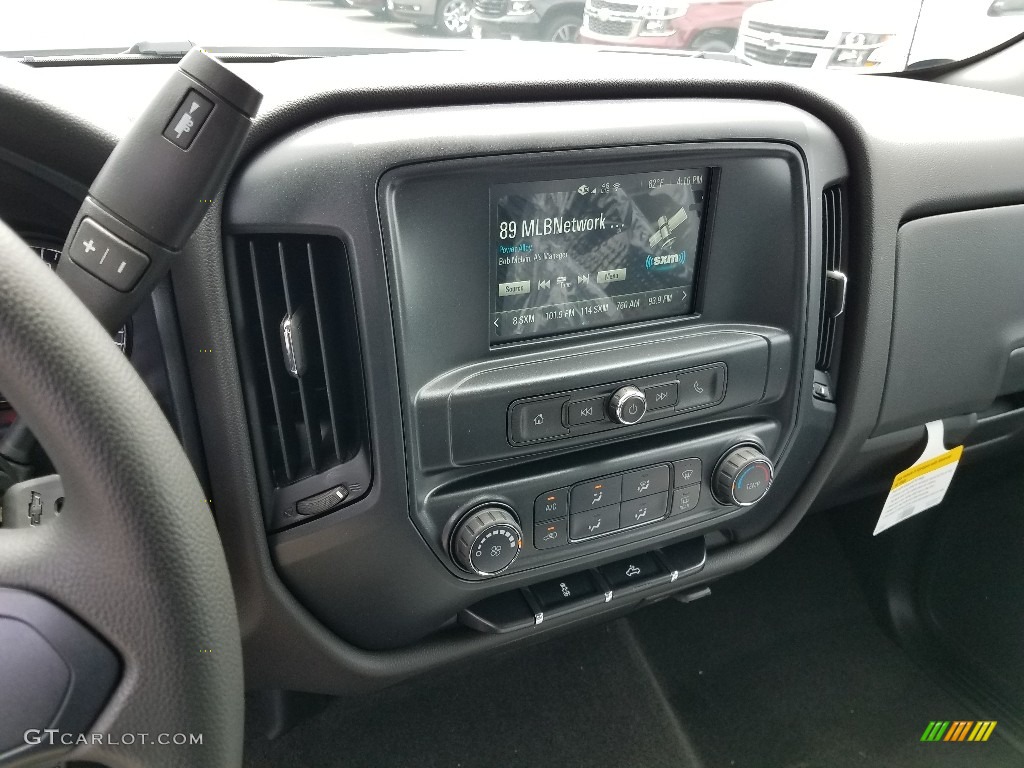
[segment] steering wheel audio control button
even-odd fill
[[[451,553],[454,560],[461,568],[481,576],[493,576],[507,569],[515,560],[521,551],[523,535],[517,520],[509,509],[495,504],[488,504],[470,513],[456,528],[452,541]]]
[[[631,425],[638,423],[646,413],[648,406],[646,397],[643,391],[632,385],[619,388],[611,397],[609,403],[609,413],[612,419],[620,424]]]
[[[714,479],[714,495],[722,503],[741,506],[749,506],[755,504],[765,495],[773,480],[773,467],[771,461],[757,447],[745,445],[733,449],[722,458],[716,469]]]
[[[151,264],[147,256],[102,227],[90,218],[84,218],[71,242],[69,253],[71,260],[83,269],[110,287],[122,292],[130,292]]]

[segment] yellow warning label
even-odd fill
[[[944,467],[959,461],[964,447],[960,445],[920,464],[915,465],[900,473],[894,479],[891,490],[895,490],[905,484]]]

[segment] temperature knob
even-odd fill
[[[452,540],[451,554],[456,564],[463,569],[482,576],[493,576],[507,569],[517,557],[522,547],[522,531],[515,517],[509,509],[492,503],[478,508],[465,517],[455,529]]]
[[[773,467],[771,461],[758,448],[748,445],[734,447],[721,459],[715,471],[713,488],[715,497],[721,502],[730,505],[749,506],[759,501],[767,491],[773,481]]]
[[[623,425],[632,425],[638,423],[643,417],[647,410],[647,402],[645,394],[638,388],[634,386],[626,386],[617,390],[611,397],[609,401],[609,411],[612,419]]]

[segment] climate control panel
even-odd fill
[[[567,557],[580,548],[604,539],[608,544],[643,527],[676,521],[684,525],[755,504],[767,493],[773,478],[773,463],[755,442],[733,443],[723,453],[704,457],[697,455],[650,464],[592,478],[544,491],[534,498],[531,509],[516,510],[506,502],[484,502],[457,517],[450,534],[449,555],[462,571],[486,578],[506,571],[525,553],[552,555],[558,549]],[[713,469],[705,476],[706,467]],[[532,531],[532,544],[527,534]]]
[[[626,473],[598,478],[544,493],[536,499],[534,507],[534,546],[538,549],[549,549],[612,534],[661,520],[672,514],[684,514],[695,507],[700,495],[701,459],[689,458],[677,462],[640,468]]]

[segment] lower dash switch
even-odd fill
[[[300,515],[306,516],[320,514],[333,510],[341,505],[349,495],[349,489],[344,485],[340,485],[297,502],[295,511]]]

